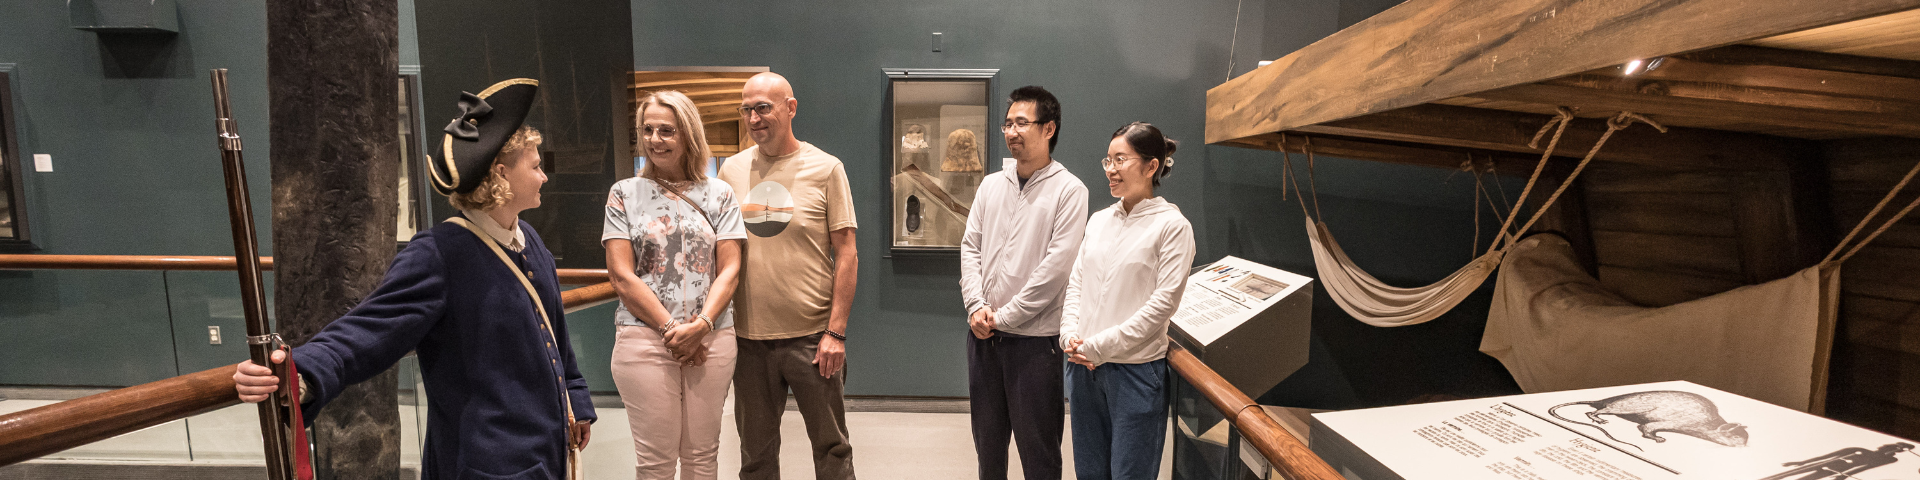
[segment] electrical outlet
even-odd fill
[[[208,326],[209,342],[210,345],[221,345],[222,343],[221,331],[219,326]]]

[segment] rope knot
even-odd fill
[[[1529,143],[1528,148],[1540,148],[1538,144],[1548,131],[1553,129],[1557,126],[1562,133],[1566,127],[1574,117],[1575,109],[1568,107],[1556,107],[1556,115],[1540,128]],[[1559,134],[1555,134],[1555,140],[1557,141]]]
[[[1622,130],[1628,127],[1635,121],[1649,125],[1662,133],[1668,133],[1668,128],[1657,122],[1640,114],[1628,111],[1621,111],[1620,113],[1609,119],[1607,123],[1610,130]]]

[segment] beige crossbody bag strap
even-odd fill
[[[671,186],[667,182],[662,181],[657,178],[647,177],[664,190],[671,193],[675,196],[694,209],[718,235],[717,227],[702,207],[695,203],[681,191]]]
[[[525,289],[541,317],[550,342],[559,345],[551,321],[536,290],[527,277],[514,263],[494,239],[464,217],[456,216],[448,219],[447,222],[459,225],[467,229],[480,238],[515,276]],[[579,460],[580,451],[569,443],[568,452],[568,470],[570,479],[579,480],[583,478]],[[576,422],[567,387],[562,383],[561,388],[563,404],[565,408],[569,441],[571,437],[571,430]]]

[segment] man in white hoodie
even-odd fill
[[[1039,86],[1026,86],[1012,92],[1002,132],[1016,163],[986,177],[978,188],[962,241],[962,292],[969,315],[968,360],[972,428],[981,479],[1006,479],[1009,436],[1015,439],[1026,479],[1061,479],[1064,418],[1063,358],[1058,339],[1066,286],[1081,244],[1088,214],[1088,193],[1084,184],[1051,157],[1060,124],[1060,106],[1054,95]]]

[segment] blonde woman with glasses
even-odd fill
[[[697,107],[682,92],[666,91],[646,95],[637,111],[639,146],[647,161],[639,176],[617,182],[610,191],[602,237],[610,279],[621,300],[616,312],[617,338],[612,357],[612,374],[626,408],[636,451],[636,479],[672,479],[677,468],[682,479],[716,479],[722,409],[733,374],[736,350],[730,303],[738,283],[745,230],[732,187],[703,173],[711,155]]]

